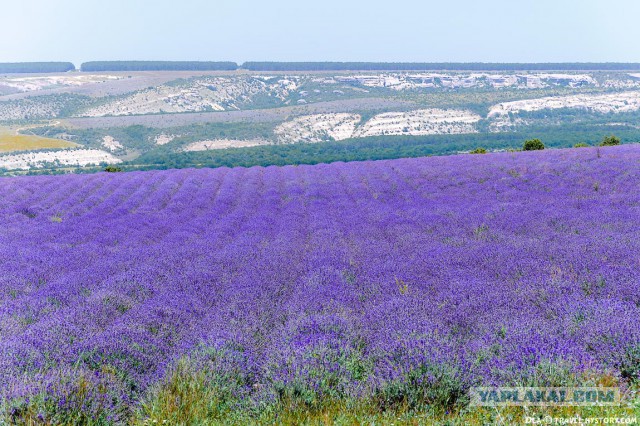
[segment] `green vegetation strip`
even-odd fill
[[[125,170],[200,167],[248,167],[255,166],[313,164],[343,161],[359,161],[404,158],[452,154],[472,151],[480,147],[490,151],[500,150],[521,149],[525,140],[536,138],[542,140],[545,146],[551,148],[568,148],[581,143],[597,146],[606,135],[615,134],[624,143],[640,142],[640,129],[618,126],[585,126],[578,130],[566,130],[555,128],[528,128],[522,131],[507,133],[486,133],[458,135],[404,136],[386,136],[311,144],[307,143],[284,145],[275,145],[196,152],[174,152],[167,150],[150,151],[122,166]]]

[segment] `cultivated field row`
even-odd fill
[[[210,373],[244,413],[253,406],[305,395],[320,404],[326,398],[393,404],[437,391],[444,399],[431,402],[445,409],[461,405],[470,385],[540,383],[584,373],[625,377],[638,371],[629,360],[640,341],[637,254],[639,250],[637,172],[640,152],[636,146],[609,148],[466,156],[291,167],[184,170],[2,179],[0,266],[0,396],[21,416],[45,398],[57,406],[96,418],[108,411],[112,423],[129,421],[136,406],[166,381],[179,357],[187,357],[195,371]],[[560,367],[550,373],[549,363]]]

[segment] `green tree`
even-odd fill
[[[523,149],[525,151],[540,150],[544,150],[545,148],[544,143],[539,139],[532,139],[524,142]]]
[[[487,152],[485,148],[480,147],[475,149],[471,151],[470,150],[470,154],[486,154]]]
[[[613,146],[620,145],[621,143],[620,139],[618,137],[611,135],[612,136],[607,136],[603,138],[602,143],[601,141],[600,146]]]

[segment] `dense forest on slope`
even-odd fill
[[[233,62],[211,62],[189,61],[94,61],[81,64],[81,71],[88,72],[113,71],[232,71],[237,69],[238,65]]]
[[[253,71],[365,71],[374,70],[413,71],[421,70],[440,71],[470,70],[475,71],[536,71],[547,70],[576,71],[599,70],[640,70],[640,63],[391,63],[369,62],[245,62],[241,68]]]
[[[26,62],[22,63],[0,63],[0,73],[53,73],[66,72],[75,70],[74,64],[67,62]]]
[[[616,126],[582,125],[581,128],[559,129],[555,127],[534,127],[507,133],[488,133],[449,135],[405,136],[386,136],[351,139],[337,142],[305,143],[282,145],[271,145],[243,148],[234,148],[194,152],[175,152],[168,147],[149,151],[138,158],[122,165],[125,170],[197,167],[250,167],[255,166],[313,164],[323,163],[423,157],[423,156],[446,155],[471,151],[479,147],[494,150],[520,149],[525,139],[540,138],[549,148],[568,148],[580,143],[596,146],[605,135],[614,134],[622,139],[622,143],[631,143],[640,141],[640,130],[632,127]]]

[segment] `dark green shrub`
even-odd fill
[[[122,172],[123,170],[122,168],[114,166],[107,166],[104,170],[104,171],[109,173]]]
[[[404,407],[414,410],[429,408],[436,412],[444,412],[452,410],[457,405],[462,404],[466,396],[467,387],[464,383],[459,370],[448,366],[423,365],[405,374],[403,380],[391,382],[376,390],[374,397],[377,406],[384,410],[393,410]]]
[[[523,149],[525,151],[542,150],[546,149],[543,143],[540,139],[532,139],[524,142]]]
[[[601,141],[600,146],[613,146],[620,145],[621,143],[620,139],[618,137],[611,135],[612,136],[607,136],[603,138],[602,143]]]
[[[591,146],[586,143],[580,142],[582,143],[578,143],[574,145],[574,148],[579,148],[587,147]]]
[[[470,154],[486,154],[487,152],[485,148],[480,147],[478,148],[477,148],[472,151],[470,151]]]
[[[626,350],[622,359],[619,363],[618,367],[623,378],[633,381],[640,381],[640,345],[636,345],[630,347]]]

